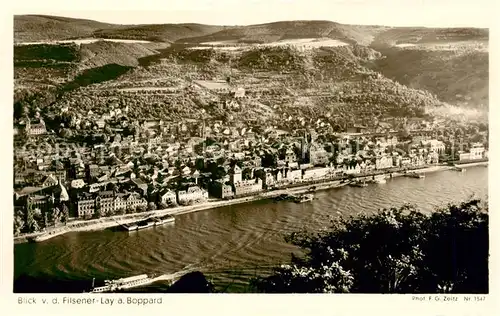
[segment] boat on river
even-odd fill
[[[405,176],[408,177],[420,179],[425,178],[425,175],[423,174],[418,173],[414,172],[408,172],[410,173],[406,173]]]
[[[311,201],[314,199],[314,195],[312,194],[302,194],[304,195],[297,196],[294,198],[294,202],[297,203],[303,203]]]
[[[175,222],[175,217],[171,215],[164,215],[166,216],[158,217],[153,218],[155,227],[156,226],[159,226],[167,223],[171,223]]]
[[[135,276],[113,280],[105,280],[105,285],[103,286],[94,287],[94,279],[93,284],[90,293],[99,293],[114,292],[118,291],[132,288],[146,285],[155,282],[157,275],[152,275],[143,274],[141,275]]]
[[[155,226],[155,221],[153,219],[149,219],[142,221],[138,223],[137,224],[137,228],[138,230],[147,228]]]
[[[367,181],[353,181],[355,182],[351,182],[350,185],[351,186],[355,187],[359,187],[363,188],[368,186],[369,185],[365,182]]]
[[[285,194],[281,194],[278,196],[274,197],[274,200],[277,201],[284,201],[289,200],[293,198],[293,195],[288,194],[284,193]]]
[[[130,224],[126,224],[122,225],[125,229],[126,230],[130,231],[134,231],[138,229],[138,225],[134,223]]]
[[[384,175],[380,176],[375,176],[371,182],[373,183],[380,184],[384,184],[386,183],[386,179]]]
[[[121,224],[122,227],[127,231],[134,231],[143,229],[155,226],[157,221],[156,220],[152,218],[147,218],[149,219],[146,219],[131,223],[127,224]]]

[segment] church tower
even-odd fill
[[[301,141],[301,155],[300,159],[302,162],[306,162],[308,160],[309,152],[309,145],[308,134],[304,132],[304,136]]]
[[[231,184],[235,185],[234,184],[242,181],[242,172],[241,168],[237,165],[235,165],[231,171],[231,175],[230,178]]]

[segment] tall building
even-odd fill
[[[309,147],[309,160],[310,164],[315,165],[327,165],[329,162],[329,156],[327,151],[322,147],[318,144],[314,143]]]
[[[241,168],[237,165],[235,165],[230,172],[230,181],[233,185],[237,183],[242,181],[242,172]]]
[[[305,134],[301,141],[301,157],[299,157],[299,161],[302,162],[308,162],[309,160],[309,143]]]

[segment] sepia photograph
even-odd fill
[[[384,1],[253,1],[208,7],[204,1],[190,1],[191,9],[182,12],[166,9],[148,12],[27,10],[13,14],[13,209],[13,293],[221,293],[444,294],[488,294],[490,290],[490,252],[488,179],[489,161],[489,28],[482,8],[471,1],[458,2],[455,9],[448,11],[451,1],[404,1],[405,5]],[[395,11],[381,16],[377,10]]]

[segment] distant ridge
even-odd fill
[[[223,26],[199,24],[195,23],[124,25],[106,23],[84,19],[42,15],[14,15],[14,42],[27,42],[61,40],[92,37],[99,38],[106,38],[146,40],[171,43],[176,42],[196,43],[229,41],[243,43],[265,43],[288,39],[311,38],[330,38],[353,44],[369,45],[373,43],[379,45],[391,44],[403,42],[431,42],[453,40],[467,41],[478,40],[483,41],[488,40],[488,30],[475,28],[436,28],[371,26],[342,24],[330,21],[280,21],[276,22],[243,26]]]
[[[229,59],[235,71],[268,72],[276,71],[285,75],[296,72],[308,79],[307,85],[332,85],[331,80],[349,88],[328,102],[310,97],[309,101],[322,108],[335,103],[358,104],[359,110],[373,111],[379,105],[379,114],[390,105],[403,104],[412,116],[423,107],[432,106],[442,101],[479,109],[487,109],[489,100],[488,45],[489,29],[471,28],[441,28],[350,25],[329,21],[282,21],[244,26],[221,26],[190,23],[172,24],[119,25],[83,19],[40,15],[14,15],[14,42],[38,42],[75,39],[86,39],[75,44],[58,45],[15,45],[14,63],[19,87],[57,85],[82,74],[112,80],[102,75],[111,72],[122,74],[132,68],[146,68],[162,59],[174,58],[180,64],[194,64],[207,77],[225,77]],[[135,42],[85,40],[91,38],[135,40]],[[400,107],[392,107],[393,114],[401,114]],[[244,46],[243,52],[237,49],[232,52],[231,46]],[[253,43],[265,43],[270,45],[247,45]],[[352,111],[349,107],[340,109],[347,112]],[[298,79],[290,78],[288,85]],[[219,45],[231,47],[211,48]],[[421,96],[416,90],[425,91]],[[367,87],[369,81],[373,86]]]
[[[117,25],[90,20],[69,18],[65,17],[38,15],[14,15],[14,42],[48,41],[51,40],[61,40],[79,38],[92,37],[94,31],[101,29],[111,29],[121,27]]]
[[[226,27],[189,23],[191,24],[159,24],[145,25],[129,26],[122,28],[111,28],[98,30],[93,33],[94,37],[104,38],[127,39],[144,40],[157,41],[171,43],[181,39],[202,36],[223,30]]]

